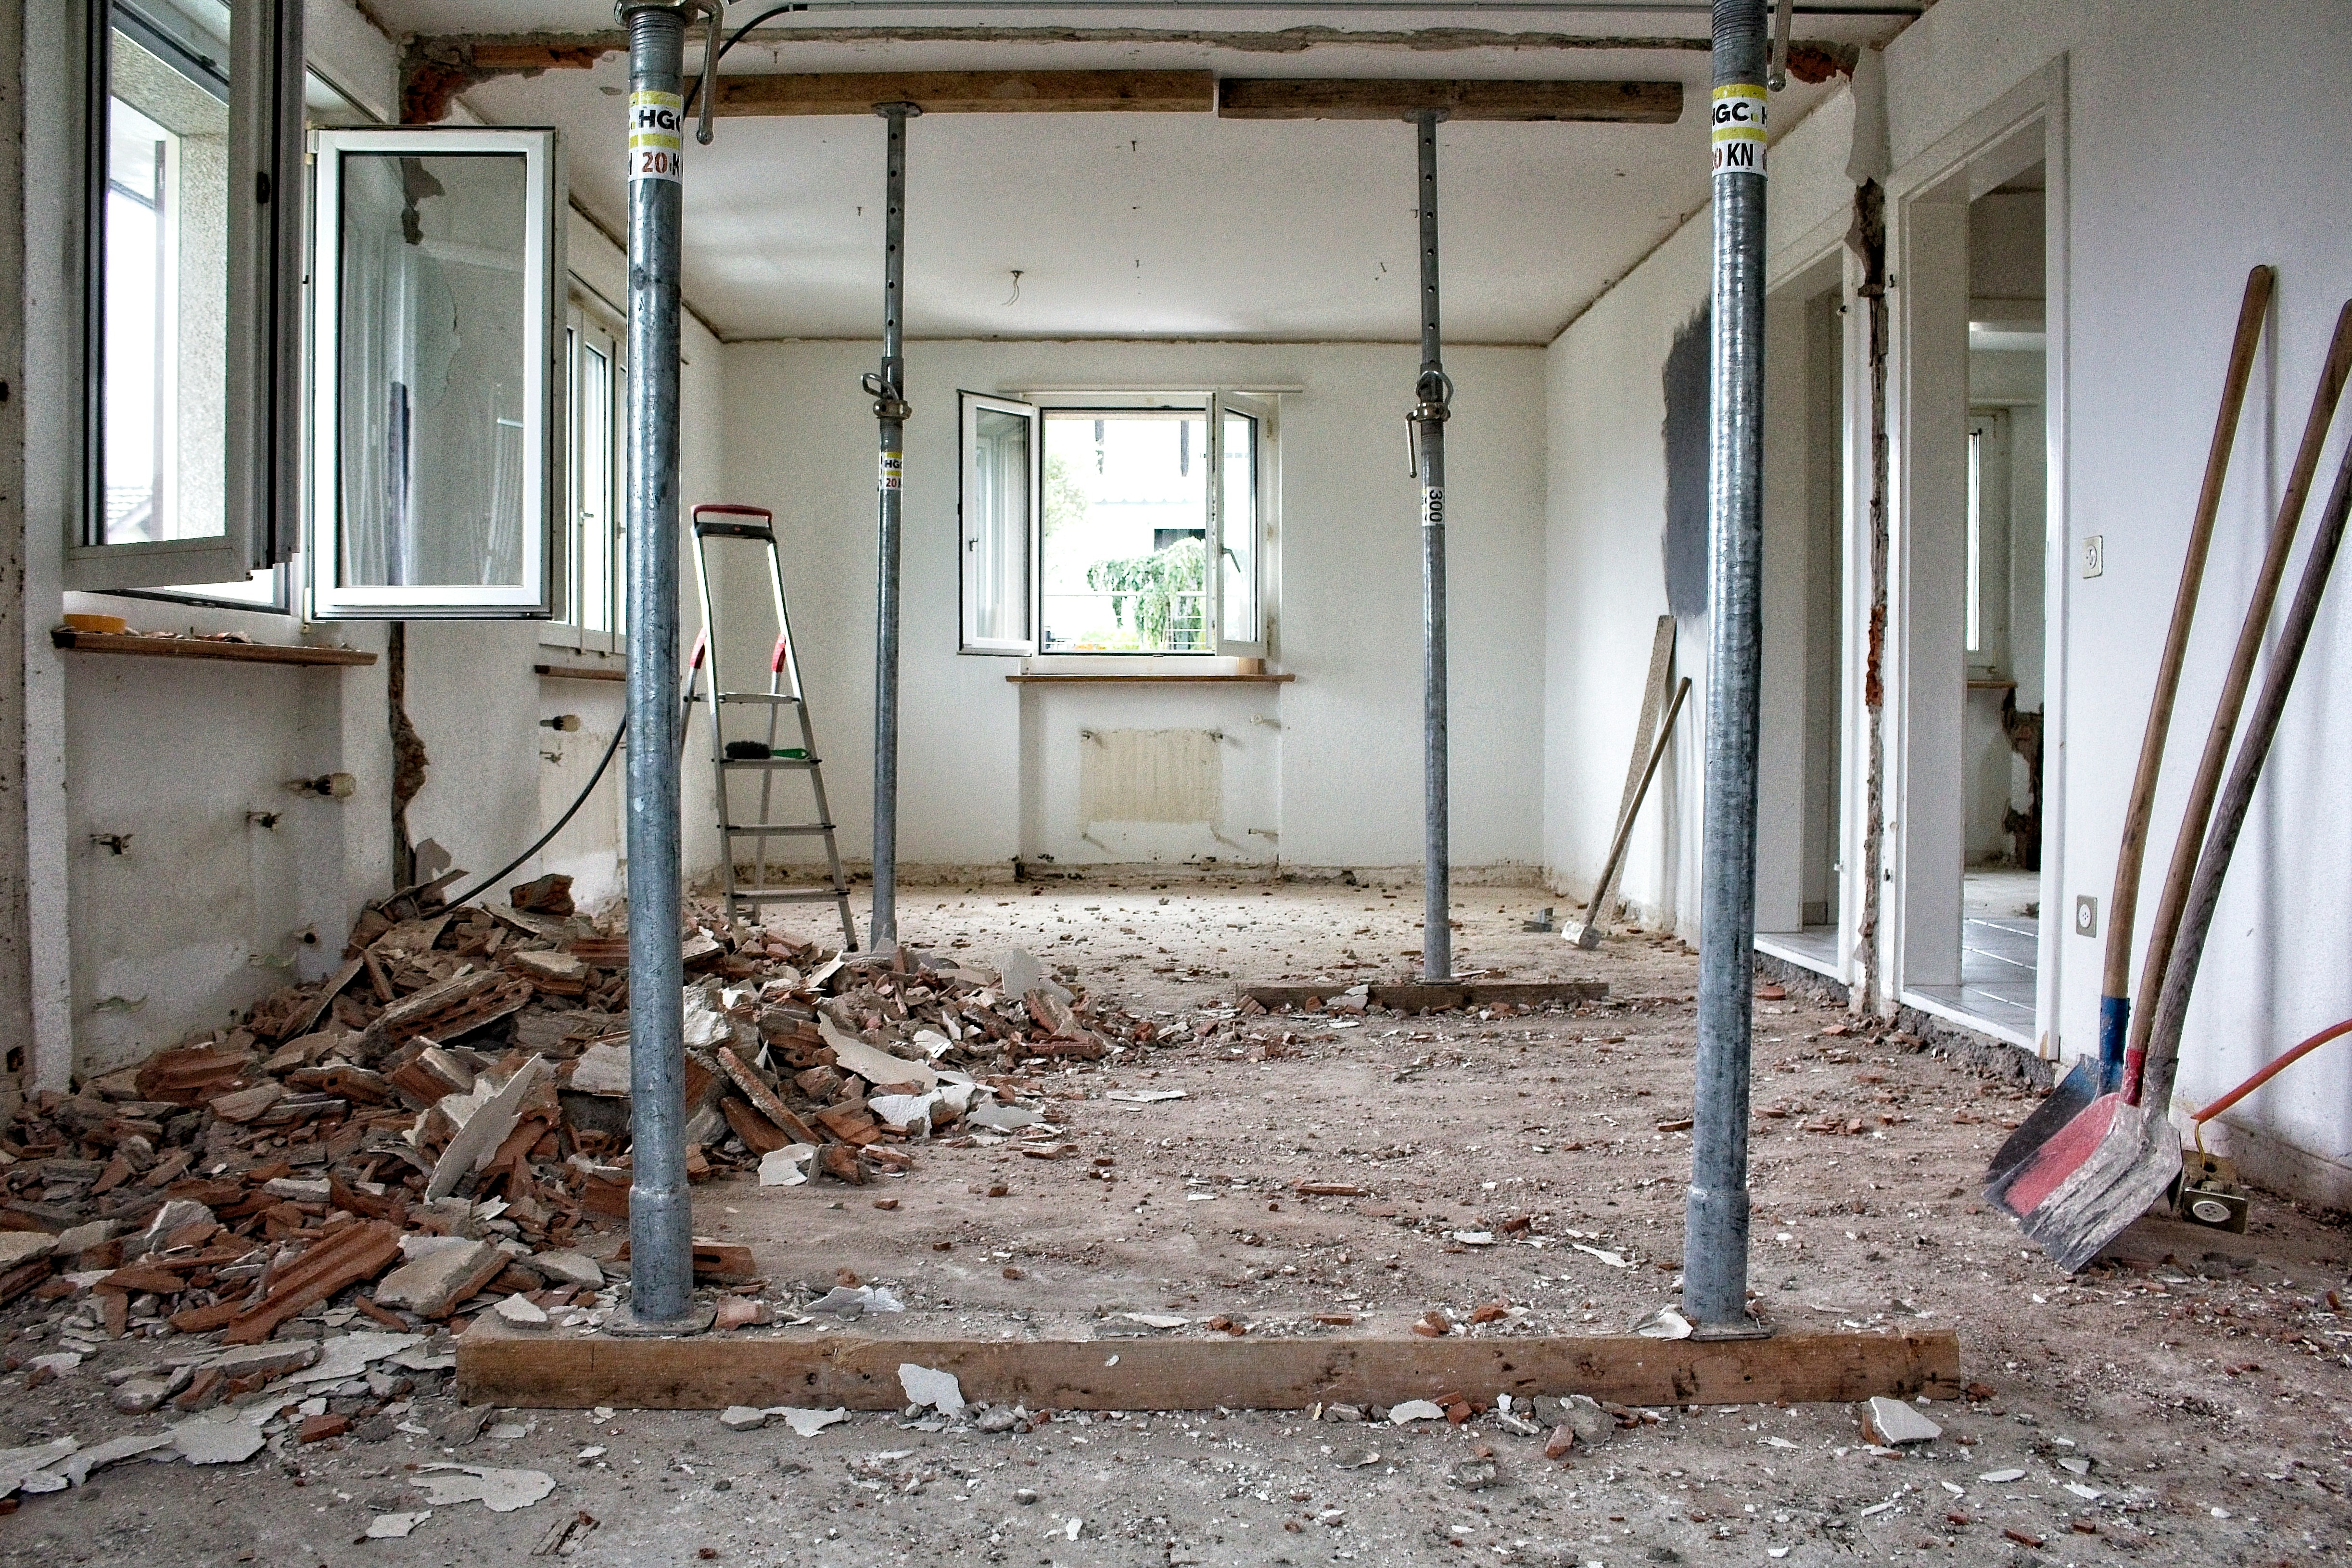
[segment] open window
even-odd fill
[[[100,590],[242,581],[289,558],[299,537],[303,55],[300,0],[90,0],[85,37],[87,202],[84,291],[86,500],[68,553],[67,587]]]
[[[1229,657],[1265,657],[1267,650],[1265,607],[1267,521],[1273,510],[1275,402],[1270,398],[1222,392],[1212,398],[1213,466],[1217,477],[1212,499],[1216,564],[1208,581],[1217,653]]]
[[[962,417],[963,645],[965,651],[1061,655],[1263,656],[1266,647],[1266,561],[1274,488],[1272,399],[1228,394],[1070,395],[1028,404],[964,393]]]
[[[434,128],[328,131],[317,133],[313,274],[311,605],[318,618],[526,617],[553,615],[552,543],[557,521],[568,512],[562,400],[565,375],[560,177],[553,131]]]
[[[612,653],[622,652],[625,643],[626,542],[624,499],[626,368],[622,329],[600,310],[575,300],[567,312],[565,331],[568,506],[557,615],[541,639],[546,645]]]
[[[1026,655],[1035,650],[1031,606],[1033,544],[1038,508],[1037,410],[1028,404],[965,392],[959,394],[961,456],[960,479],[961,650],[970,653]]]

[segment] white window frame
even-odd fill
[[[959,391],[959,525],[961,653],[993,656],[1029,656],[1036,651],[1041,533],[1043,416],[1035,405],[1011,398]],[[982,637],[977,630],[992,588],[982,571],[984,560],[978,533],[978,509],[971,504],[974,491],[978,416],[983,411],[1005,414],[1023,419],[1028,426],[1028,523],[1024,546],[1026,555],[1020,579],[1025,601],[1018,623],[1029,635],[1010,638]]]
[[[565,318],[565,361],[566,501],[556,601],[561,607],[540,637],[543,647],[619,655],[626,650],[625,628],[620,613],[625,604],[626,352],[626,330],[602,304],[575,286]],[[602,345],[610,367],[606,390],[606,489],[601,521],[592,538],[582,490],[589,471],[577,456],[584,447],[591,405],[581,394],[583,353],[593,342]],[[605,562],[605,630],[590,627],[583,596],[588,590],[583,563],[591,552],[602,552]]]
[[[1278,488],[1278,399],[1266,395],[1219,390],[1211,395],[1209,408],[1211,467],[1210,526],[1211,556],[1206,573],[1215,654],[1228,658],[1265,658],[1271,644],[1270,571],[1274,537],[1273,517]],[[1256,422],[1257,438],[1255,467],[1255,537],[1250,564],[1255,612],[1252,635],[1237,637],[1226,637],[1224,563],[1230,552],[1224,511],[1225,415],[1243,415]]]
[[[960,553],[968,563],[960,574],[963,653],[1025,654],[1041,663],[1141,659],[1266,658],[1276,648],[1280,393],[1297,388],[1205,388],[1168,389],[1005,389],[996,395],[963,393],[958,447],[960,496],[970,473],[973,408],[987,405],[1033,417],[1028,639],[992,645],[975,642],[970,632],[977,614],[969,546],[959,505]],[[1205,538],[1212,542],[1203,613],[1214,633],[1209,647],[1200,650],[1043,651],[1043,524],[1044,424],[1048,413],[1201,412],[1208,429]],[[1223,636],[1223,416],[1227,410],[1258,420],[1255,575],[1258,614],[1255,637],[1234,639]]]
[[[190,539],[111,543],[105,542],[103,368],[108,109],[116,0],[86,0],[82,6],[82,501],[68,523],[62,586],[74,591],[113,591],[239,582],[287,561],[298,540],[303,441],[299,344],[301,330],[304,54],[301,0],[256,0],[232,9],[226,80],[228,135],[222,533]],[[125,29],[219,81],[223,73],[192,44],[129,5]]]
[[[311,355],[312,499],[308,539],[310,616],[315,619],[550,618],[557,583],[553,544],[557,517],[567,496],[562,416],[564,378],[563,191],[555,131],[537,128],[404,127],[320,131],[311,134],[315,189]],[[341,164],[344,157],[406,154],[425,157],[482,153],[520,155],[525,159],[525,384],[521,472],[528,487],[520,584],[349,585],[340,580],[342,554],[340,395]]]

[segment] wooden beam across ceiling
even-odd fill
[[[1684,89],[1677,81],[1302,79],[1226,79],[1220,83],[1218,112],[1223,118],[1269,120],[1389,120],[1433,110],[1454,121],[1570,121],[1672,124],[1680,119]]]
[[[721,116],[786,116],[868,114],[877,103],[910,102],[928,113],[1055,112],[1209,112],[1217,106],[1214,74],[1206,70],[1003,70],[721,75],[716,113]]]

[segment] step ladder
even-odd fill
[[[859,946],[785,605],[779,550],[771,510],[734,503],[695,506],[691,515],[704,629],[691,654],[687,701],[696,701],[695,686],[707,660],[710,682],[710,717],[727,912],[731,919],[764,904],[834,901],[848,951]],[[775,637],[768,661],[771,679],[765,691],[730,689],[720,663],[721,607],[730,588],[740,597],[748,585],[711,567],[713,542],[724,551],[733,544],[750,544],[764,550]],[[768,888],[768,846],[772,838],[822,839],[830,871],[826,887]],[[804,773],[811,787],[815,821],[781,823],[772,818],[778,773]],[[752,883],[738,886],[735,845],[745,838],[754,845]],[[737,795],[757,775],[758,810],[754,819],[738,820]],[[765,723],[742,726],[754,733],[730,736],[730,711],[765,715]],[[782,719],[788,710],[797,720],[799,745],[779,746]]]

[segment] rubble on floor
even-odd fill
[[[387,1405],[416,1369],[449,1366],[453,1334],[488,1310],[521,1327],[594,1328],[618,1304],[630,1182],[626,930],[572,912],[566,879],[541,878],[498,909],[439,909],[429,888],[365,910],[334,973],[272,994],[240,1023],[26,1105],[0,1135],[0,1309],[20,1302],[47,1315],[4,1361],[31,1384],[65,1374],[116,1342],[214,1342],[122,1372],[115,1408],[183,1418],[167,1435],[89,1462],[145,1456],[214,1464],[248,1458],[278,1426],[213,1410],[271,1389],[293,1392],[259,1408],[306,1425],[301,1441],[322,1440]],[[913,1168],[916,1147],[1040,1142],[1059,1133],[1034,1108],[1040,1066],[1110,1062],[1154,1041],[1159,1026],[1092,1002],[1066,968],[1054,979],[1026,952],[1003,959],[1025,989],[1009,994],[998,969],[950,964],[904,947],[887,956],[835,952],[699,910],[683,932],[689,1179],[732,1173],[859,1185]],[[697,1281],[742,1288],[754,1271],[747,1249],[697,1240]],[[0,1453],[0,1498],[71,1456]],[[733,1323],[770,1321],[764,1304],[743,1303]],[[881,1291],[859,1299],[860,1310],[896,1309]],[[351,1405],[331,1414],[311,1385]]]

